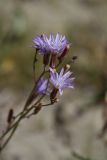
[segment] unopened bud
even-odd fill
[[[69,70],[71,66],[68,64],[67,63],[64,67],[64,71],[68,71]]]
[[[14,113],[13,109],[10,109],[8,113],[7,121],[9,125],[11,123],[13,119],[13,115]]]
[[[77,56],[73,56],[72,59],[73,64],[77,58]]]
[[[55,54],[54,53],[51,57],[50,66],[51,68],[55,68],[56,64],[56,58],[57,58]]]
[[[59,61],[63,61],[62,60],[65,56],[67,53],[70,47],[70,45],[67,45],[63,52],[60,56],[59,58],[58,56]]]

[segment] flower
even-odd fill
[[[40,36],[37,36],[37,37],[33,39],[34,45],[35,48],[39,50],[39,53],[43,55],[46,54],[55,54],[59,56],[64,52],[65,52],[65,49],[68,48],[69,44],[69,43],[65,36],[63,36],[58,33],[57,33],[55,38],[52,33],[51,33],[49,37],[49,38],[44,34]]]
[[[41,94],[46,94],[46,93],[48,86],[48,80],[43,78],[41,78],[37,84],[36,89],[37,92]]]
[[[61,96],[63,93],[63,89],[68,88],[74,88],[73,83],[74,77],[71,77],[72,73],[73,72],[68,71],[66,72],[63,67],[60,72],[61,73],[57,73],[54,69],[50,68],[50,72],[51,76],[50,77],[50,81],[53,85],[55,88],[56,89],[58,89]]]

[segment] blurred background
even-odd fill
[[[107,136],[106,136],[107,120],[107,61],[107,0],[0,0],[0,133],[6,125],[6,121],[7,111],[12,108],[17,110],[22,107],[33,86],[33,77],[32,64],[35,50],[32,47],[32,39],[36,36],[43,33],[49,35],[51,32],[55,34],[58,32],[63,35],[66,35],[69,40],[72,44],[69,54],[68,59],[71,59],[73,55],[78,57],[76,61],[72,65],[72,70],[76,78],[75,83],[75,90],[66,91],[58,104],[54,107],[48,107],[42,110],[37,116],[22,122],[17,132],[5,150],[1,158],[4,160],[48,160],[75,160],[79,158],[72,155],[72,152],[76,152],[93,160],[107,160]],[[42,64],[38,64],[36,73],[38,74]]]

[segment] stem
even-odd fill
[[[14,115],[14,119],[18,118],[23,112],[22,111],[20,112],[15,116]]]
[[[36,79],[35,74],[35,64],[37,61],[37,57],[36,59],[37,55],[37,48],[34,56],[33,65],[33,69],[34,81],[34,83]]]
[[[7,130],[6,131],[0,138],[0,141],[10,132],[13,127],[14,129],[14,127],[16,123],[15,123]]]
[[[10,135],[5,142],[0,149],[0,152],[3,151],[3,150],[10,140],[15,132],[18,126],[18,122],[17,124],[13,129],[13,130]]]
[[[22,112],[32,103],[33,99],[37,97],[38,95],[39,94],[34,95],[35,91],[35,89],[38,83],[41,78],[45,73],[45,66],[43,71],[36,82],[36,86],[35,84],[34,87],[31,92],[29,96],[30,97],[28,97]]]
[[[32,96],[34,92],[36,86],[34,86],[33,90],[32,90],[30,95],[27,100],[23,109],[20,113],[15,116],[15,119],[14,121],[15,121],[11,127],[7,129],[5,133],[0,137],[0,141],[1,140],[12,130],[12,131],[9,136],[5,141],[2,146],[1,145],[0,152],[1,152],[9,142],[14,134],[19,124],[22,119],[26,118],[26,115],[33,109],[35,109],[35,107],[39,102],[40,104],[40,102],[45,96],[45,94],[40,97],[38,101],[37,99],[37,102],[29,108],[27,108],[32,102]],[[44,65],[44,69],[37,81],[36,84],[37,86],[37,84],[40,79],[45,73],[46,71],[45,72],[45,67]],[[48,79],[48,83],[49,83],[49,77]],[[48,87],[48,86],[47,84],[47,86],[46,91]],[[52,104],[47,104],[47,105],[51,105]],[[17,117],[19,119],[16,120]],[[45,106],[46,106],[46,105],[42,105]]]
[[[0,152],[1,152],[9,142],[14,134],[19,124],[22,119],[26,118],[26,116],[34,107],[35,106],[31,106],[28,110],[25,111],[27,112],[23,112],[19,118],[13,125],[1,138],[1,139],[5,137],[4,136],[8,134],[8,131],[9,133],[12,128],[13,130],[7,139],[2,146],[1,145]],[[39,99],[35,104],[36,105],[43,99],[45,95],[42,95]]]
[[[14,124],[4,132],[4,133],[0,138],[0,142],[12,129],[13,128],[14,128],[17,122],[18,121],[14,122]],[[23,114],[22,110],[20,113],[15,116],[15,121],[16,119],[17,118]]]

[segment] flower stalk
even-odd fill
[[[63,94],[63,90],[66,88],[73,88],[73,84],[74,76],[73,78],[72,73],[70,70],[70,66],[68,65],[64,66],[59,72],[58,68],[63,60],[64,60],[66,54],[68,53],[70,44],[66,38],[67,37],[60,35],[58,32],[55,38],[51,33],[49,38],[45,35],[39,36],[35,38],[34,37],[33,43],[34,41],[34,46],[33,46],[36,50],[33,61],[33,66],[34,82],[34,86],[26,101],[25,105],[19,113],[15,115],[15,111],[12,110],[14,109],[10,109],[10,110],[7,117],[7,123],[9,124],[7,128],[3,134],[1,135],[0,140],[1,144],[0,145],[0,153],[5,148],[15,133],[20,123],[23,119],[29,118],[39,113],[42,108],[45,107],[52,105],[58,102],[58,96]],[[43,58],[43,65],[42,71],[38,79],[35,76],[35,64],[37,61],[37,55],[39,54],[44,57]],[[44,104],[43,100],[45,97],[49,97],[49,102],[46,104]]]

